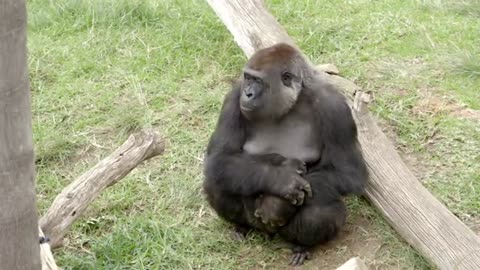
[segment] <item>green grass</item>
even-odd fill
[[[155,127],[167,137],[167,149],[164,155],[151,160],[140,166],[119,183],[105,191],[88,209],[82,218],[75,223],[68,236],[70,243],[54,255],[64,269],[234,269],[267,268],[284,265],[289,254],[288,250],[278,250],[261,236],[255,234],[243,243],[236,243],[229,236],[229,225],[219,220],[206,204],[201,191],[201,161],[207,140],[215,124],[224,94],[246,59],[226,29],[203,0],[128,1],[124,0],[67,0],[63,1],[29,0],[29,64],[34,115],[33,119],[36,150],[38,203],[42,214],[63,187],[122,143],[131,133],[144,127]],[[351,1],[303,1],[266,0],[269,9],[315,63],[332,63],[338,66],[344,76],[375,93],[376,100],[371,108],[381,118],[401,151],[420,160],[419,179],[459,217],[467,223],[480,220],[480,154],[480,121],[462,119],[441,107],[435,111],[421,109],[426,96],[447,97],[476,110],[480,110],[480,19],[480,1],[411,0]],[[353,200],[348,204],[354,216],[368,218],[383,243],[378,254],[381,267],[397,269],[431,269],[429,265],[391,230],[378,213],[362,200]]]

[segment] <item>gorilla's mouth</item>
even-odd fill
[[[249,106],[241,105],[240,108],[243,112],[250,112],[254,110],[254,106]]]

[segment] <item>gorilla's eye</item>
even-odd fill
[[[292,74],[288,72],[284,72],[282,75],[282,81],[285,86],[291,86],[291,82],[293,78],[293,75]]]
[[[245,72],[244,75],[244,80],[248,82],[263,83],[262,79],[258,77],[254,76],[251,75]]]

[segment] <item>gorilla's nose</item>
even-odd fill
[[[252,100],[256,98],[258,95],[260,91],[259,90],[257,87],[249,87],[244,90],[244,95],[249,99],[247,100]]]

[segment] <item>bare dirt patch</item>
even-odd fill
[[[387,263],[382,261],[381,257],[384,257],[379,252],[382,248],[384,244],[382,238],[374,228],[372,222],[367,218],[358,216],[349,218],[346,225],[340,234],[336,239],[325,245],[317,247],[312,253],[312,259],[306,262],[305,265],[297,267],[290,267],[286,264],[290,260],[291,250],[286,250],[282,255],[282,259],[279,260],[279,264],[274,266],[274,269],[312,269],[333,270],[337,268],[353,257],[360,257],[367,265],[371,269],[393,269]]]
[[[347,225],[343,230],[339,238],[327,245],[316,250],[312,262],[308,264],[313,267],[305,269],[335,269],[353,257],[360,257],[372,270],[383,264],[378,261],[377,253],[383,247],[383,240],[374,229],[370,221],[363,217],[357,217],[348,221]]]
[[[440,96],[435,89],[427,88],[417,91],[421,98],[417,105],[412,110],[413,113],[422,114],[428,114],[447,113],[458,118],[475,120],[480,122],[480,111],[471,109],[458,101],[452,96]],[[424,80],[423,75],[426,69],[432,69],[435,67],[428,66],[422,58],[412,58],[401,61],[389,59],[386,59],[375,64],[370,68],[369,76],[369,80],[376,81],[380,81],[386,78],[392,77],[398,79],[408,78],[408,80],[420,81]],[[410,90],[393,87],[381,86],[381,91],[386,91],[394,93],[399,96],[404,96],[408,94]],[[444,71],[436,70],[434,73],[436,77],[440,77],[444,75]]]
[[[439,96],[435,94],[430,91],[427,91],[420,93],[421,97],[422,97],[417,104],[417,105],[412,108],[412,113],[419,115],[425,115],[448,114],[459,118],[480,121],[480,111],[474,110],[469,108],[465,105],[458,102],[452,97],[446,96]]]

